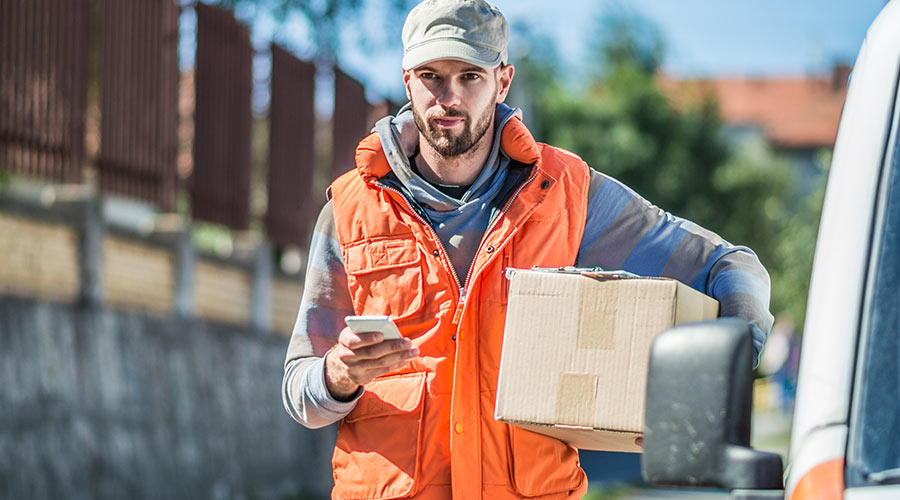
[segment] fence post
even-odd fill
[[[173,301],[173,308],[176,315],[183,318],[193,317],[195,312],[194,287],[196,260],[196,252],[192,240],[192,233],[190,223],[186,221],[182,226],[176,242],[176,259]]]
[[[79,235],[79,259],[80,281],[79,300],[83,305],[92,306],[101,306],[104,302],[105,290],[103,276],[103,244],[105,233],[105,227],[103,217],[103,202],[99,194],[95,190],[81,202],[81,225]]]
[[[267,238],[263,237],[258,245],[254,265],[251,304],[251,323],[254,329],[260,332],[271,332],[271,294],[273,267],[272,250]]]

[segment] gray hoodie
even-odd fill
[[[507,178],[510,159],[500,148],[500,134],[506,123],[515,116],[521,116],[521,112],[504,104],[497,105],[493,144],[485,165],[466,193],[459,200],[442,192],[413,171],[409,160],[418,154],[419,132],[414,122],[411,106],[407,104],[394,116],[388,116],[378,121],[375,126],[386,156],[399,185],[394,186],[404,191],[424,213],[439,237],[454,267],[461,285],[465,279],[484,232],[488,227],[493,211],[495,198],[501,191]]]

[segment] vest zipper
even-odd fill
[[[383,189],[396,193],[408,206],[410,210],[423,226],[427,227],[440,248],[444,259],[455,279],[458,289],[458,303],[457,310],[454,316],[454,323],[458,323],[462,312],[462,308],[466,299],[466,293],[470,279],[472,274],[471,269],[466,278],[465,284],[461,281],[458,274],[448,256],[445,247],[436,232],[428,221],[414,208],[412,204],[403,193],[396,189],[376,181],[374,184]],[[495,228],[498,220],[507,212],[513,202],[524,188],[536,177],[538,170],[535,166],[532,170],[531,174],[513,193],[507,201],[502,210],[494,217],[484,235],[475,254],[475,259],[480,253],[483,245]]]
[[[450,269],[458,288],[459,302],[462,303],[465,297],[465,289],[452,263],[440,238],[429,222],[421,215],[417,211],[403,193],[396,189],[388,186],[379,182],[374,183],[383,189],[396,193],[409,206],[410,210],[421,223],[429,230],[437,244],[440,248],[442,257]]]
[[[495,228],[498,220],[508,211],[512,203],[520,193],[537,175],[538,169],[534,167],[531,174],[513,193],[507,201],[503,208],[494,218],[484,235],[475,254],[475,260],[480,253],[481,253],[483,245]],[[466,279],[463,290],[467,288],[474,269],[474,259],[473,261],[473,265]],[[464,303],[463,298],[459,302]]]

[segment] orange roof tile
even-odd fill
[[[777,146],[792,148],[815,147],[832,147],[835,140],[841,112],[846,93],[846,81],[850,70],[845,66],[837,66],[833,76],[746,78],[687,79],[679,80],[664,76],[659,77],[660,87],[677,105],[695,102],[704,97],[713,97],[718,103],[723,122],[730,125],[747,125],[760,127],[771,142]]]

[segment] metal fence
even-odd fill
[[[179,7],[174,0],[108,0],[101,3],[101,79],[100,83],[101,143],[98,164],[100,186],[103,191],[141,199],[155,203],[168,210],[173,210],[176,192],[177,114],[178,67],[177,62],[178,26]]]
[[[149,202],[173,211],[178,191],[177,173],[179,81],[178,54],[180,6],[177,0],[0,0],[0,170],[61,182],[80,182],[87,160],[85,150],[89,76],[96,73],[99,101],[90,105],[99,107],[99,142],[92,132],[86,142],[98,145],[96,161],[100,190]],[[251,142],[253,121],[251,106],[253,52],[248,27],[238,22],[230,11],[198,2],[193,101],[193,158],[189,191],[192,217],[242,230],[250,226]],[[318,208],[312,188],[316,166],[315,66],[298,59],[273,44],[269,128],[268,207],[264,223],[269,238],[278,245],[305,245]],[[319,165],[334,177],[353,168],[356,143],[369,132],[373,119],[394,107],[389,102],[373,108],[366,100],[364,86],[336,67],[334,71],[334,109],[331,126],[331,165]]]
[[[251,127],[252,123],[251,104],[253,51],[249,37],[249,29],[235,20],[230,12],[198,2],[195,7],[197,14],[197,45],[195,63],[195,124],[193,174],[191,185],[191,205],[194,218],[222,224],[234,229],[247,229],[249,225],[249,191],[251,168]]]
[[[370,129],[369,117],[371,107],[366,99],[364,86],[336,67],[334,73],[334,108],[332,126],[333,133],[332,146],[332,179],[354,168],[355,162],[355,150],[358,142],[366,136]]]
[[[272,44],[271,101],[269,119],[268,210],[266,216],[266,228],[269,239],[278,244],[304,247],[316,215],[312,186],[315,163],[314,140],[315,117],[314,108],[314,97],[316,69],[314,65],[300,60],[279,46]]]
[[[87,59],[88,49],[87,31],[88,11],[86,0],[0,0],[0,169],[26,175],[66,182],[76,182],[81,179],[84,150],[84,122],[88,69]]]

